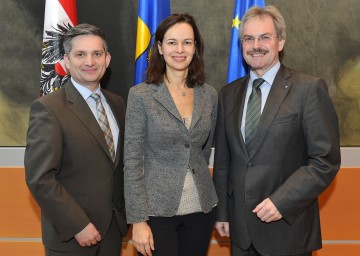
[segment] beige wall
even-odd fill
[[[24,167],[0,167],[0,210],[0,252],[0,256],[44,256],[44,250],[41,241],[40,218],[40,210],[27,188],[24,181]],[[360,249],[360,222],[357,220],[360,215],[360,195],[358,192],[358,180],[360,180],[360,168],[342,168],[332,184],[320,197],[320,208],[323,242],[324,248],[316,252],[315,256],[337,256],[341,255],[352,256],[358,256]],[[210,244],[208,256],[230,256],[229,252],[230,244],[228,239],[222,239],[214,232]],[[130,240],[131,236],[131,231],[123,241],[123,256],[137,255]]]

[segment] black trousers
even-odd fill
[[[121,256],[122,239],[123,239],[117,224],[116,216],[113,211],[112,220],[108,231],[104,238],[103,236],[101,242],[96,245],[89,247],[79,248],[79,250],[71,251],[56,251],[45,248],[46,256]]]
[[[258,253],[252,245],[251,245],[249,249],[245,250],[241,249],[241,248],[234,245],[232,245],[231,248],[231,255],[234,256],[262,256],[259,252]],[[291,255],[294,256],[310,256],[313,254],[310,252],[308,253],[296,255]]]
[[[215,218],[215,212],[213,209],[209,214],[199,213],[195,213],[181,216],[167,217],[149,217],[148,224],[153,232],[155,250],[153,252],[153,256],[206,256],[209,245],[211,234],[214,226]]]

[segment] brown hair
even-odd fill
[[[172,14],[162,21],[157,28],[155,35],[154,43],[151,50],[149,65],[146,71],[146,76],[145,83],[158,83],[163,81],[163,76],[166,71],[166,65],[165,61],[163,57],[159,52],[158,46],[158,42],[162,43],[164,38],[165,33],[174,25],[180,23],[184,23],[189,24],[192,28],[194,33],[195,47],[195,53],[191,62],[188,68],[188,75],[186,79],[186,85],[192,89],[196,83],[200,85],[204,84],[205,80],[204,63],[203,59],[204,47],[203,41],[198,29],[196,23],[194,19],[191,15],[187,14]]]

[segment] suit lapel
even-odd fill
[[[172,115],[182,123],[183,123],[183,121],[177,108],[165,83],[163,81],[159,86],[156,93],[154,93],[154,98]],[[190,129],[186,129],[186,131],[191,132],[194,127],[199,120],[203,112],[205,105],[206,101],[206,97],[204,97],[203,89],[199,86],[197,84],[194,88],[194,106],[191,124]],[[182,127],[186,128],[185,125]]]
[[[235,126],[234,130],[237,131],[235,135],[237,139],[240,143],[239,144],[242,151],[247,154],[247,152],[243,137],[241,133],[241,125],[243,114],[245,98],[247,85],[249,79],[248,76],[245,80],[240,80],[238,86],[235,87],[234,92],[234,114],[233,118],[234,118],[233,122]]]
[[[183,122],[181,117],[170,94],[170,93],[165,83],[163,82],[162,82],[158,85],[159,86],[153,85],[156,86],[156,92],[154,93],[154,97],[168,112],[181,122]]]
[[[205,105],[206,101],[206,97],[204,97],[204,93],[201,87],[197,85],[194,88],[194,107],[192,117],[191,125],[189,131],[190,132],[191,132],[195,125],[199,120],[203,112]]]
[[[66,100],[71,103],[69,107],[74,113],[84,124],[90,132],[96,139],[104,151],[106,152],[110,159],[111,159],[107,144],[106,143],[105,138],[101,129],[98,123],[90,109],[88,105],[81,95],[72,84],[71,82],[68,82],[66,86],[65,85]]]
[[[290,90],[292,84],[288,79],[291,75],[287,69],[282,66],[277,74],[273,83],[261,116],[257,132],[256,138],[254,142],[253,153],[250,157],[254,155],[259,148],[263,141],[267,133],[267,132],[271,125],[283,102],[287,95]]]

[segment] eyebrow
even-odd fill
[[[173,38],[169,38],[169,39],[164,40],[167,41],[190,41],[188,40],[194,41],[195,39],[190,38],[186,38],[181,40]]]
[[[269,32],[266,33],[260,34],[259,36],[269,35],[273,34]],[[244,34],[244,38],[245,36],[252,37],[256,37],[253,35]]]

